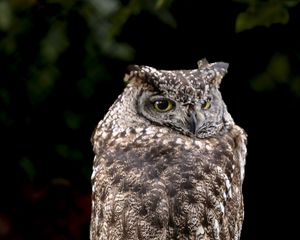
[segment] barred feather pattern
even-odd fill
[[[143,102],[148,97],[141,97],[147,92],[166,97],[175,102],[177,107],[184,108],[187,103],[181,105],[180,95],[175,99],[173,89],[168,85],[183,82],[178,78],[176,73],[172,72],[172,80],[167,80],[168,87],[161,89],[163,85],[159,81],[163,74],[171,73],[166,71],[162,73],[155,69],[143,73],[143,67],[131,71],[129,75],[125,78],[128,84],[124,91],[109,110],[103,120],[99,122],[92,139],[95,154],[92,178],[92,211],[90,233],[90,240],[129,240],[133,239],[144,240],[154,239],[161,240],[181,239],[185,240],[239,240],[244,216],[242,190],[246,153],[246,135],[243,129],[234,123],[223,102],[213,91],[219,91],[218,86],[220,79],[214,81],[210,90],[206,86],[203,63],[211,71],[217,71],[219,66],[224,70],[224,64],[210,65],[205,61],[198,66],[201,71],[198,78],[192,77],[193,81],[203,84],[202,88],[196,88],[192,82],[187,83],[195,89],[187,98],[183,96],[182,99],[189,99],[189,104],[194,104],[206,94],[216,97],[217,104],[216,109],[222,106],[222,110],[211,110],[211,115],[218,114],[223,116],[212,116],[208,114],[202,120],[208,119],[211,125],[211,119],[216,119],[215,124],[222,127],[214,128],[207,124],[206,135],[190,130],[187,126],[189,119],[184,116],[180,119],[188,119],[183,124],[172,127],[172,122],[179,113],[184,114],[185,111],[171,113],[168,119],[160,113],[147,117],[153,113],[139,108],[144,108]],[[213,76],[220,78],[218,72]],[[169,89],[172,89],[172,94],[168,95]],[[180,94],[189,94],[181,90]],[[150,83],[155,80],[155,84]]]

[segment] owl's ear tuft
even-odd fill
[[[132,72],[140,71],[140,66],[136,65],[129,65],[126,70],[126,73],[129,74]]]
[[[199,70],[204,69],[208,67],[209,67],[209,63],[206,58],[204,58],[202,59],[197,62],[198,68]]]
[[[132,78],[132,77],[136,76],[139,71],[141,70],[140,66],[136,65],[129,65],[126,70],[126,72],[124,78],[124,82],[127,84]]]
[[[211,64],[213,68],[215,73],[215,77],[216,78],[212,79],[212,81],[215,86],[219,87],[220,84],[223,78],[227,72],[228,70],[229,64],[224,62],[218,62]]]
[[[229,64],[224,62],[218,62],[212,63],[210,64],[205,58],[198,61],[198,67],[199,71],[203,74],[203,78],[209,83],[216,87],[219,87],[220,84],[222,79],[225,75],[229,66]]]

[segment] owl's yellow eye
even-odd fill
[[[157,100],[153,102],[153,105],[156,110],[160,112],[167,112],[173,109],[174,107],[174,105],[172,101],[164,99],[165,100]]]
[[[207,100],[203,102],[201,106],[202,109],[205,110],[209,109],[211,106],[211,101],[209,100]]]

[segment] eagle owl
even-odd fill
[[[198,68],[191,70],[160,70],[147,66],[131,66],[125,76],[126,88],[111,107],[103,120],[99,122],[92,138],[93,147],[95,155],[92,178],[92,210],[90,236],[91,240],[137,240],[169,240],[173,239],[238,240],[240,236],[244,213],[243,206],[242,187],[246,153],[246,133],[235,124],[222,99],[219,87],[222,79],[227,72],[228,64],[223,62],[209,63],[204,59],[198,62]]]

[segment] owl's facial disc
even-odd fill
[[[201,99],[198,99],[197,103],[186,104],[167,97],[164,95],[159,93],[144,91],[138,99],[138,105],[139,113],[144,117],[151,121],[151,122],[170,127],[186,135],[193,136],[201,138],[203,134],[206,136],[211,133],[214,125],[220,120],[216,115],[220,108],[214,101],[212,95],[206,97]]]
[[[188,118],[187,125],[188,125],[187,127],[190,131],[192,134],[196,135],[197,132],[199,128],[199,126],[201,123],[201,119],[203,119],[203,116],[202,118],[201,113],[194,111],[196,110],[190,109],[188,116],[189,116]]]
[[[211,105],[211,103],[210,99],[206,100],[201,102],[201,103],[194,105],[194,104],[189,106],[187,122],[187,127],[193,135],[197,135],[201,131],[204,126],[206,116],[205,112],[208,111]]]

